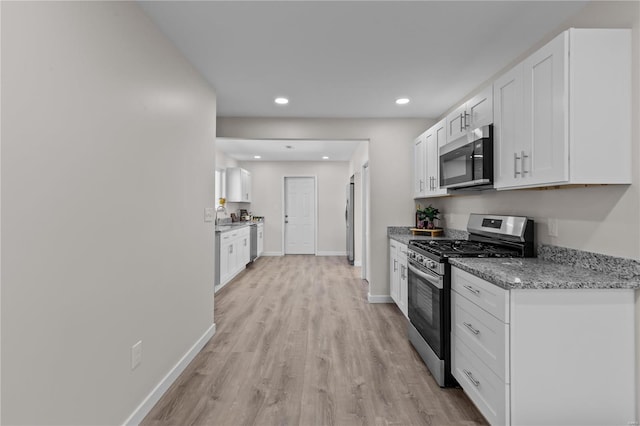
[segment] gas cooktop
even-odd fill
[[[464,240],[411,240],[409,244],[411,248],[417,251],[422,251],[443,257],[516,257],[520,255],[517,250],[495,244],[484,242]]]

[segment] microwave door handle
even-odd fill
[[[426,273],[418,269],[411,264],[408,264],[408,270],[427,281],[439,289],[443,289],[443,285],[441,277],[434,275]]]

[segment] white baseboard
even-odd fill
[[[144,418],[146,416],[172,384],[184,370],[216,332],[216,325],[214,322],[183,356],[178,362],[164,377],[126,420],[123,425],[139,425]]]
[[[394,303],[394,302],[390,295],[373,295],[370,293],[368,293],[368,302],[371,303]]]
[[[265,256],[265,257],[269,256],[273,257],[278,256],[283,256],[283,252],[263,252],[261,256]]]
[[[354,261],[354,266],[359,267],[363,266],[362,265],[361,261]]]
[[[318,251],[317,253],[316,251],[316,256],[345,256],[347,255],[346,251]]]

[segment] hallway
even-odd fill
[[[485,424],[484,420],[460,389],[440,389],[406,338],[407,320],[393,304],[369,304],[366,299],[366,289],[359,277],[359,269],[349,266],[344,257],[305,256],[262,257],[215,295],[216,334],[143,421],[142,425],[328,425],[449,424],[464,425]]]

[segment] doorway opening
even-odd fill
[[[285,176],[283,188],[283,210],[284,214],[283,221],[283,240],[284,254],[316,254],[317,226],[317,220],[316,176]]]

